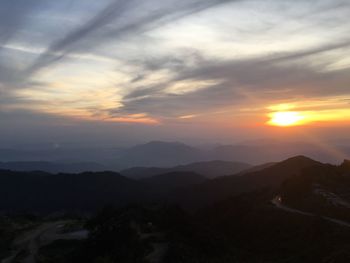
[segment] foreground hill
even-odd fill
[[[2,210],[11,211],[59,211],[64,210],[68,211],[72,210],[83,211],[97,209],[109,204],[120,205],[140,200],[145,200],[147,190],[140,183],[127,178],[115,173],[104,172],[98,173],[64,174],[60,174],[54,175],[46,173],[35,172],[29,173],[22,172],[0,171],[0,206]]]
[[[270,202],[274,195],[274,191],[264,190],[260,190],[255,192],[247,193],[231,197],[205,208],[195,215],[195,219],[208,229],[210,229],[224,240],[224,245],[229,247],[227,251],[220,254],[232,252],[233,250],[237,260],[225,261],[225,256],[221,262],[275,262],[277,263],[298,262],[311,263],[309,262],[340,263],[350,262],[350,246],[348,241],[350,237],[350,227],[335,223],[318,216],[311,216],[290,212],[276,207]]]
[[[159,191],[165,191],[174,190],[178,188],[182,188],[187,187],[192,185],[196,185],[204,182],[208,180],[208,179],[201,175],[191,172],[169,172],[171,173],[162,174],[141,180],[141,182],[152,187],[154,189],[159,189]]]
[[[322,164],[304,156],[297,156],[275,164],[264,169],[245,174],[241,176],[234,175],[217,178],[178,192],[175,198],[175,201],[189,207],[200,207],[213,202],[224,199],[230,196],[246,192],[248,192],[267,187],[277,187],[282,184],[285,180],[293,176],[299,175],[304,168],[320,165]]]
[[[178,188],[187,187],[204,182],[208,179],[195,173],[187,172],[177,172],[164,174],[138,181],[127,178],[115,172],[88,172],[77,174],[51,174],[43,172],[16,172],[5,170],[0,170],[0,211],[46,212],[65,211],[93,211],[107,205],[111,205],[119,207],[133,203],[145,203],[163,199],[168,194]]]
[[[350,190],[350,162],[346,161],[340,166],[323,164],[303,156],[297,156],[258,170],[254,170],[240,176],[235,175],[209,180],[195,173],[183,172],[163,174],[136,181],[124,177],[116,173],[95,173],[71,174],[24,173],[4,171],[0,171],[0,208],[19,209],[32,212],[44,209],[48,211],[67,210],[80,210],[89,211],[99,209],[106,204],[113,204],[119,208],[107,207],[90,219],[85,225],[90,232],[88,239],[75,242],[61,240],[40,248],[38,259],[55,263],[68,262],[146,262],[155,255],[159,255],[159,262],[175,263],[182,262],[214,263],[221,262],[282,263],[301,262],[341,263],[350,262],[350,219],[349,214]],[[183,207],[200,208],[190,213],[178,206],[169,204],[165,201],[179,202]],[[181,190],[172,190],[177,187],[186,187]]]
[[[214,161],[202,162],[198,162],[185,165],[176,166],[171,168],[143,167],[138,167],[122,170],[120,173],[125,176],[134,179],[140,179],[162,174],[174,172],[194,172],[204,176],[208,178],[212,178],[234,174],[239,173],[248,169],[252,168],[252,166],[248,164],[239,162],[235,162],[223,161],[216,160]]]
[[[68,262],[83,263],[106,262],[125,262],[210,263],[223,263],[240,262],[259,263],[263,262],[276,263],[309,263],[313,262],[330,263],[347,263],[350,259],[349,245],[350,229],[319,218],[286,212],[273,206],[270,202],[274,192],[262,190],[256,192],[248,193],[233,197],[206,208],[194,215],[187,213],[179,207],[166,205],[138,206],[131,206],[120,209],[106,208],[88,221],[86,225],[91,234],[88,239],[77,243],[60,241],[47,246],[40,249],[40,257],[55,263]]]
[[[338,219],[350,222],[350,170],[349,161],[345,161],[341,166],[337,166],[325,164],[320,166],[310,167],[306,169],[298,176],[290,178],[285,181],[279,190],[279,202],[283,205],[305,212]]]
[[[240,258],[239,262],[323,262],[327,263],[336,262],[341,263],[350,262],[350,246],[348,240],[350,236],[350,162],[346,161],[339,166],[311,162],[303,157],[297,157],[278,164],[276,171],[281,168],[285,169],[290,168],[291,162],[305,167],[292,176],[287,177],[280,186],[272,187],[229,197],[202,209],[196,214],[195,219],[201,222],[206,227],[224,238],[226,244],[230,244],[230,251],[235,250],[235,255]],[[274,202],[278,195],[278,203]]]

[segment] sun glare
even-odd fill
[[[301,125],[303,120],[304,118],[305,120],[305,116],[298,112],[275,112],[271,114],[270,115],[271,120],[267,123],[274,126],[280,126],[284,127]]]

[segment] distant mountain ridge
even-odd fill
[[[116,162],[120,165],[128,168],[137,166],[160,167],[170,167],[176,165],[184,164],[192,162],[199,161],[203,159],[203,154],[200,150],[182,143],[176,142],[169,142],[153,141],[145,144],[138,145],[127,150],[118,158],[117,157]]]
[[[101,164],[90,162],[65,163],[35,161],[32,162],[0,162],[0,169],[4,170],[19,171],[41,171],[51,173],[72,173],[91,172],[104,171],[108,169]]]
[[[127,150],[114,160],[118,166],[127,168],[138,167],[165,167],[165,168],[197,162],[205,162],[217,160],[229,162],[238,162],[254,164],[261,164],[285,159],[291,156],[302,155],[327,162],[334,161],[334,157],[329,155],[324,149],[312,144],[296,142],[287,143],[270,141],[258,141],[254,144],[221,145],[205,150],[177,142],[170,142],[155,141],[144,144],[138,145]]]
[[[203,148],[188,145],[178,142],[173,142],[153,141],[127,148],[113,147],[108,148],[104,147],[98,148],[72,148],[66,147],[30,150],[22,150],[0,149],[0,161],[39,161],[65,163],[76,163],[93,162],[101,164],[109,170],[118,171],[136,167],[153,167],[166,168],[198,162],[205,162],[217,160],[231,162],[239,162],[257,165],[286,159],[291,156],[295,156],[301,154],[323,162],[336,163],[340,161],[322,147],[313,144],[300,142],[288,142],[257,140],[258,141],[229,145],[215,145]],[[350,156],[350,146],[333,146]]]
[[[204,176],[208,178],[214,178],[222,176],[231,175],[244,171],[248,169],[252,168],[252,166],[246,163],[236,162],[232,162],[215,160],[215,161],[200,162],[192,163],[186,165],[182,165],[169,168],[149,167],[136,167],[120,171],[121,174],[127,177],[135,179],[140,179],[150,177],[157,175],[162,174],[173,172],[194,172]]]

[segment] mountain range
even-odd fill
[[[163,251],[165,262],[173,263],[182,262],[275,262],[281,263],[298,262],[307,263],[311,262],[342,263],[349,262],[350,212],[350,161],[345,161],[340,165],[325,164],[303,156],[296,156],[282,161],[256,166],[234,174],[211,179],[191,171],[176,171],[153,175],[148,174],[140,179],[132,179],[115,172],[106,172],[62,173],[54,174],[37,171],[27,172],[0,170],[0,214],[7,215],[0,218],[0,233],[7,233],[9,223],[24,219],[18,215],[28,215],[24,218],[52,218],[63,214],[65,218],[81,218],[89,215],[86,226],[91,233],[86,240],[74,242],[61,240],[40,248],[38,259],[56,259],[52,262],[100,262],[101,257],[118,258],[123,254],[128,260],[131,256],[140,255],[142,259],[153,251]],[[41,227],[46,226],[47,220],[43,219]]]
[[[129,178],[136,179],[140,179],[173,172],[194,172],[204,176],[207,178],[212,178],[229,175],[236,174],[244,171],[253,167],[249,164],[238,162],[221,161],[215,160],[217,161],[212,161],[191,163],[186,165],[181,165],[169,168],[149,167],[136,167],[127,169],[120,171],[121,174]]]
[[[113,147],[108,148],[104,147],[98,148],[84,148],[63,146],[56,148],[18,150],[14,149],[0,149],[0,161],[7,162],[41,162],[68,163],[72,164],[77,163],[97,163],[104,167],[108,170],[119,171],[135,167],[153,167],[166,168],[198,162],[206,162],[218,160],[222,161],[246,163],[256,165],[272,162],[280,161],[291,156],[302,155],[324,162],[333,163],[338,163],[340,156],[335,156],[331,149],[337,149],[337,152],[343,152],[345,155],[350,153],[350,148],[345,145],[336,145],[314,144],[299,142],[292,142],[270,141],[260,140],[262,141],[246,142],[240,144],[226,145],[216,145],[209,147],[192,146],[177,142],[170,142],[154,141],[127,148]],[[63,167],[59,172],[67,172]]]
[[[37,161],[27,162],[0,162],[0,169],[4,170],[21,171],[41,171],[51,173],[80,173],[86,171],[104,171],[108,169],[101,164],[90,162],[85,162],[65,163]]]
[[[336,173],[347,167],[347,163],[339,167],[320,163],[304,156],[297,156],[274,164],[270,164],[265,168],[245,173],[241,173],[210,179],[194,172],[186,172],[180,171],[160,174],[139,180],[131,179],[114,172],[92,172],[76,174],[52,174],[40,172],[16,172],[4,170],[0,171],[0,200],[2,209],[45,210],[54,211],[64,209],[92,210],[107,204],[123,205],[135,202],[153,202],[159,200],[163,202],[176,203],[187,209],[198,209],[233,196],[266,188],[277,189],[288,182],[303,175],[307,169],[315,167],[327,168]],[[339,177],[335,183],[340,187],[343,182]]]

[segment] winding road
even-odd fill
[[[292,208],[289,207],[283,204],[281,196],[276,196],[275,198],[271,200],[271,203],[277,208],[288,212],[295,213],[307,216],[316,216],[316,215],[312,213],[306,212]],[[339,220],[337,219],[324,216],[322,216],[320,217],[330,222],[343,226],[348,227],[350,228],[350,223],[345,221]]]

